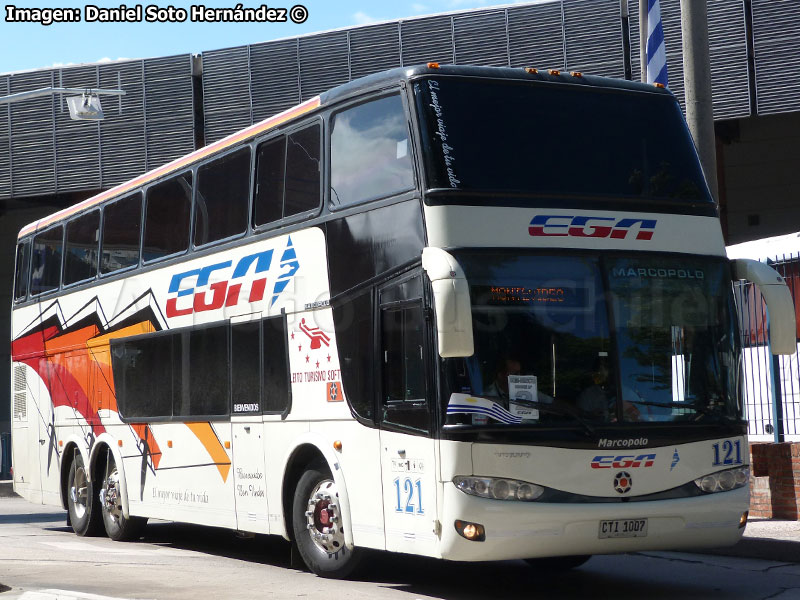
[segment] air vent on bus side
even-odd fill
[[[13,392],[13,410],[14,420],[19,421],[27,421],[27,388],[26,367],[23,365],[17,365],[14,369]]]

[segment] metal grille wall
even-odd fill
[[[800,110],[800,29],[800,3],[795,0],[752,0],[754,53],[758,114],[770,114]]]
[[[744,0],[708,0],[709,51],[710,55],[714,117],[720,119],[745,117],[751,115],[744,5]],[[667,57],[669,88],[676,96],[684,108],[685,96],[683,80],[682,44],[680,0],[660,0]],[[630,5],[630,26],[632,78],[640,81],[640,63],[638,2],[632,1]]]
[[[194,150],[194,114],[191,55],[9,74],[0,78],[0,96],[49,87],[96,87],[126,90],[126,95],[121,97],[106,96],[102,98],[105,120],[101,122],[75,121],[70,119],[65,97],[58,95],[27,100],[0,107],[0,198],[39,196],[110,187]]]
[[[388,68],[434,61],[442,63],[496,66],[535,66],[541,68],[575,69],[612,77],[624,77],[624,49],[619,0],[556,0],[546,3],[479,10],[372,25],[267,43],[203,53],[204,114],[206,142],[210,143],[341,83]]]

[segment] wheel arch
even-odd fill
[[[68,508],[68,492],[69,474],[72,463],[74,460],[76,450],[80,453],[85,466],[89,464],[89,454],[82,438],[75,435],[69,435],[64,442],[64,447],[62,454],[60,469],[60,477],[59,486],[62,506],[66,511]],[[89,473],[86,474],[91,477]]]
[[[291,541],[292,537],[292,530],[291,521],[294,492],[301,476],[312,464],[319,464],[327,468],[332,475],[339,495],[339,509],[343,519],[343,527],[346,547],[350,549],[354,548],[349,498],[345,478],[338,455],[333,449],[332,442],[328,443],[326,439],[319,435],[307,434],[297,439],[294,445],[287,453],[281,480],[281,505],[283,513],[284,538]]]

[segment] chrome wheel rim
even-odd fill
[[[70,490],[70,494],[75,514],[78,519],[82,519],[87,512],[88,498],[89,489],[86,471],[82,464],[75,468],[75,475]]]
[[[102,508],[105,514],[112,519],[115,523],[119,523],[123,515],[120,495],[119,474],[115,466],[104,481],[100,496],[100,500]]]
[[[307,529],[313,543],[319,550],[328,554],[334,554],[344,547],[344,536],[341,524],[341,517],[338,502],[338,494],[333,480],[326,480],[321,482],[313,489],[308,500],[306,513]]]

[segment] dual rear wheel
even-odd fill
[[[117,541],[125,541],[140,538],[147,520],[139,517],[124,516],[120,488],[120,475],[112,454],[108,451],[105,468],[101,474],[102,479],[97,478],[92,482],[81,455],[77,454],[72,462],[68,476],[67,491],[67,500],[69,521],[75,533],[81,536],[90,536],[99,535],[103,528],[110,539]]]

